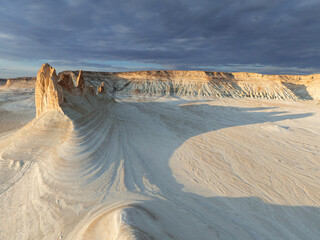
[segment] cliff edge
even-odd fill
[[[106,72],[96,72],[82,71],[85,82],[94,85],[96,89],[103,82],[107,93],[113,95],[122,94],[152,96],[156,95],[161,96],[165,95],[184,96],[214,97],[249,98],[271,99],[294,100],[320,100],[320,74],[308,75],[266,75],[255,73],[245,73],[241,72],[237,73],[194,71],[153,71],[121,72],[114,73]],[[78,73],[77,71],[64,71],[75,79]]]

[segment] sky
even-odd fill
[[[0,0],[0,78],[24,76],[35,76],[43,63],[47,62],[59,71],[65,70],[120,71],[153,70],[197,70],[235,72],[241,71],[268,74],[307,74],[320,73],[320,0],[89,0]]]

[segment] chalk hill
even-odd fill
[[[265,75],[254,73],[231,73],[215,72],[193,71],[147,71],[135,72],[113,73],[93,72],[83,71],[84,79],[89,83],[96,86],[104,82],[108,91],[115,94],[161,95],[193,96],[216,97],[223,97],[244,98],[242,97],[269,99],[320,100],[320,74],[309,75],[305,76],[293,75]],[[74,80],[79,72],[65,71],[63,73],[71,75]]]

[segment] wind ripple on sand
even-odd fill
[[[1,213],[0,238],[12,235],[12,239],[180,239],[302,239],[315,239],[319,234],[320,212],[318,207],[320,203],[319,188],[319,143],[315,140],[320,136],[319,121],[319,109],[308,104],[308,110],[297,110],[291,104],[273,103],[281,109],[270,108],[271,103],[243,101],[235,102],[218,100],[211,102],[174,101],[168,98],[153,101],[135,102],[129,99],[118,102],[106,101],[88,97],[70,99],[63,107],[64,113],[53,111],[46,112],[10,137],[12,143],[1,148],[1,187],[0,204],[4,207]]]

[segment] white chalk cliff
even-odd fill
[[[193,71],[152,71],[136,72],[114,73],[92,72],[83,71],[84,79],[94,85],[99,86],[103,81],[107,89],[110,93],[121,94],[156,95],[196,96],[213,97],[223,97],[242,98],[244,97],[266,99],[303,100],[320,100],[320,74],[304,76],[294,75],[265,75],[253,73],[231,73],[215,72]],[[76,72],[66,71],[66,73],[76,76]]]

